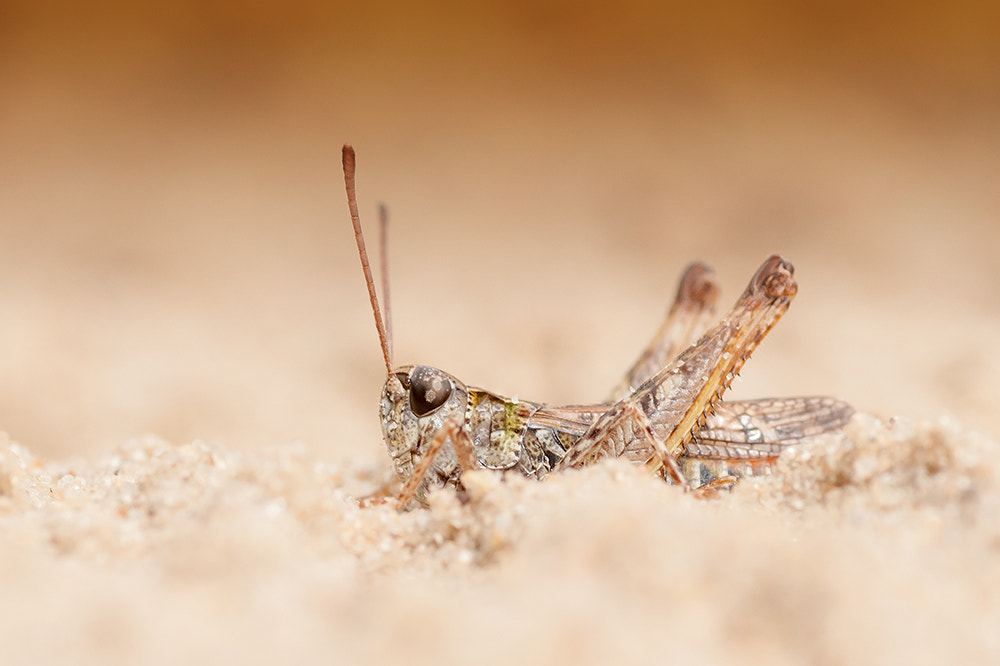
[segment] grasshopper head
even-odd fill
[[[469,398],[468,389],[458,379],[440,370],[426,366],[402,366],[394,370],[392,364],[392,347],[387,267],[387,232],[388,218],[384,205],[380,210],[381,244],[385,314],[380,309],[360,223],[355,186],[356,156],[352,146],[344,145],[342,154],[349,211],[387,374],[380,405],[380,419],[385,441],[399,478],[405,484],[414,474],[416,465],[444,428],[464,427]],[[422,502],[429,486],[457,485],[461,469],[451,441],[438,442],[439,449],[413,497]]]
[[[464,423],[468,403],[468,390],[462,382],[449,374],[435,368],[417,365],[398,367],[388,378],[384,385],[381,398],[380,418],[384,439],[399,478],[404,483],[412,476],[416,460],[423,455],[437,434],[450,422]],[[417,496],[422,499],[428,486],[455,485],[461,470],[450,442],[446,442],[438,454]]]

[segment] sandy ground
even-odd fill
[[[0,450],[0,509],[5,537],[2,559],[7,663],[157,663],[200,662],[470,663],[604,663],[654,658],[691,663],[990,663],[998,657],[1000,508],[997,442],[945,420],[918,424],[858,418],[843,436],[789,452],[770,479],[749,481],[716,501],[697,500],[620,461],[539,482],[482,472],[466,475],[471,499],[462,505],[450,491],[432,494],[429,509],[400,513],[386,505],[360,509],[350,496],[373,486],[372,470],[333,466],[300,445],[247,454],[198,442],[179,446],[151,438],[138,439],[93,462],[44,463],[8,440]]]
[[[479,6],[315,3],[288,3],[0,4],[0,432],[0,641],[3,663],[372,662],[603,663],[626,658],[712,663],[979,663],[1000,661],[1000,425],[1000,189],[1000,50],[997,12],[974,4],[850,3],[809,11],[777,2],[703,7],[499,2]],[[345,141],[358,149],[362,216],[372,229],[378,201],[390,204],[395,360],[431,364],[500,393],[560,404],[602,399],[656,328],[682,267],[696,258],[715,266],[729,304],[764,258],[777,251],[795,263],[799,296],[733,386],[735,397],[829,394],[848,399],[860,412],[844,434],[784,456],[774,474],[712,501],[697,500],[619,464],[533,482],[475,474],[468,505],[438,493],[428,509],[404,514],[355,503],[389,473],[375,413],[383,373],[344,201],[338,152]]]

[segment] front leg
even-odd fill
[[[397,505],[400,510],[404,509],[415,496],[430,470],[432,463],[446,441],[450,440],[457,459],[462,472],[478,468],[472,442],[463,428],[463,423],[455,418],[446,422],[431,441],[415,466],[413,472],[404,485],[397,498]]]

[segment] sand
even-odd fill
[[[337,663],[553,663],[603,663],[654,658],[692,663],[990,663],[998,658],[1000,549],[1000,451],[995,441],[949,421],[884,423],[859,413],[843,435],[789,451],[770,478],[749,480],[715,500],[697,499],[619,460],[537,482],[483,471],[465,475],[471,498],[463,505],[452,492],[435,492],[427,509],[401,513],[386,505],[360,509],[354,497],[377,486],[379,470],[332,466],[301,445],[247,454],[199,442],[177,446],[151,437],[129,442],[109,456],[74,463],[43,461],[7,438],[0,449],[0,524],[5,540],[0,569],[5,597],[5,663],[262,663],[328,660]]]
[[[1000,663],[1000,289],[1000,98],[998,10],[983,3],[846,3],[810,9],[782,1],[739,4],[494,2],[471,5],[392,3],[14,2],[0,8],[0,474],[0,664],[346,663]],[[843,434],[787,452],[769,477],[747,481],[717,498],[700,499],[614,462],[534,482],[487,473],[468,474],[469,502],[440,491],[425,509],[404,513],[356,502],[391,478],[376,413],[384,372],[349,226],[339,162],[346,141],[357,148],[362,221],[373,230],[378,202],[389,204],[395,362],[433,364],[471,384],[530,400],[564,404],[602,400],[655,330],[684,265],[699,259],[715,267],[727,308],[765,257],[777,252],[795,264],[799,294],[732,387],[734,398],[832,394],[858,411]]]

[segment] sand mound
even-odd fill
[[[5,544],[0,554],[4,603],[4,663],[103,662],[179,663],[222,659],[244,663],[309,662],[505,663],[520,662],[600,663],[653,656],[666,661],[794,663],[981,663],[1000,658],[1000,522],[1000,445],[953,422],[889,423],[859,414],[842,436],[789,451],[770,478],[750,480],[716,499],[699,500],[618,461],[552,477],[541,483],[484,472],[466,475],[471,497],[464,505],[449,491],[432,494],[429,509],[400,514],[385,505],[361,508],[353,498],[376,488],[384,470],[338,467],[321,461],[302,445],[247,454],[200,442],[175,446],[152,437],[128,442],[113,454],[93,461],[43,461],[6,437],[0,445],[0,518]]]

